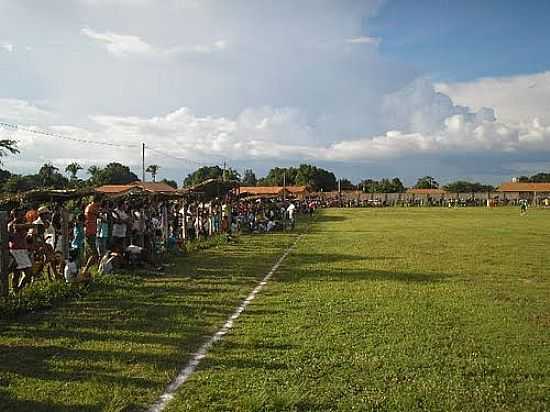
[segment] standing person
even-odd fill
[[[84,213],[84,222],[85,232],[86,254],[88,261],[87,266],[90,266],[98,260],[97,247],[96,243],[97,229],[97,224],[98,216],[100,209],[100,205],[97,200],[98,200],[94,195],[91,202],[86,207]]]
[[[102,209],[98,214],[96,226],[97,230],[96,238],[97,252],[97,256],[102,257],[106,254],[109,249],[109,213],[107,209]]]
[[[71,251],[74,251],[75,259],[77,265],[81,265],[84,248],[85,240],[85,234],[84,225],[85,219],[84,215],[80,214],[76,217],[76,221],[73,228],[73,238],[71,242]]]
[[[289,222],[290,220],[291,229],[294,229],[295,227],[295,216],[296,206],[291,201],[287,209],[286,210],[288,216]]]
[[[111,213],[112,219],[112,231],[113,249],[122,254],[124,252],[126,245],[125,245],[127,233],[127,224],[129,220],[129,216],[126,212],[127,205],[124,203],[119,203]]]
[[[522,199],[519,201],[520,207],[520,215],[523,216],[527,214],[528,206],[528,202],[526,199]]]
[[[23,211],[19,209],[12,211],[12,220],[8,223],[9,245],[9,251],[15,262],[15,268],[12,281],[12,287],[15,293],[21,290],[30,279],[29,273],[32,267],[32,262],[30,257],[27,239],[28,230],[34,226],[31,224],[27,224],[25,220],[25,215]]]

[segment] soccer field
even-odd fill
[[[286,260],[221,341],[215,344],[189,380],[180,388],[167,411],[201,411],[438,410],[549,410],[550,402],[550,211],[534,209],[521,218],[517,209],[415,209],[398,208],[392,209],[333,209],[321,211],[311,223],[298,227],[305,232]],[[243,236],[237,243],[206,250],[181,260],[167,277],[124,278],[122,283],[113,282],[116,291],[100,291],[57,309],[0,325],[0,410],[142,410],[154,402],[196,349],[218,329],[294,240],[298,234]]]
[[[550,212],[533,210],[526,218],[513,209],[369,209],[365,210],[325,210],[265,291],[240,320],[233,333],[212,351],[198,373],[187,383],[169,410],[417,410],[548,410],[550,406],[550,281],[549,276]]]

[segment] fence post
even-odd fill
[[[8,267],[9,263],[9,251],[8,244],[9,240],[7,227],[8,221],[8,212],[4,211],[0,211],[0,280],[1,296],[7,297],[9,292],[9,271]]]

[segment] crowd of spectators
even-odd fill
[[[100,273],[110,273],[115,267],[129,268],[145,266],[162,271],[165,252],[182,253],[186,241],[203,240],[220,234],[259,233],[294,229],[296,213],[311,214],[318,204],[314,202],[285,201],[278,199],[235,200],[228,197],[207,202],[196,200],[157,200],[145,198],[116,199],[96,196],[87,201],[83,199],[66,203],[34,204],[12,210],[8,225],[9,249],[12,263],[10,268],[12,291],[16,293],[40,278],[69,282],[87,282],[90,278],[90,269],[95,265]]]

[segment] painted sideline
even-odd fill
[[[255,299],[256,295],[260,292],[277,270],[282,263],[290,253],[304,234],[300,234],[293,243],[287,249],[267,274],[251,292],[248,296],[236,309],[220,329],[212,336],[193,354],[191,359],[172,382],[168,385],[164,392],[153,406],[149,410],[149,412],[160,412],[164,410],[168,404],[174,397],[176,392],[188,379],[193,373],[201,361],[207,354],[211,347],[220,340],[227,334],[246,307]]]

